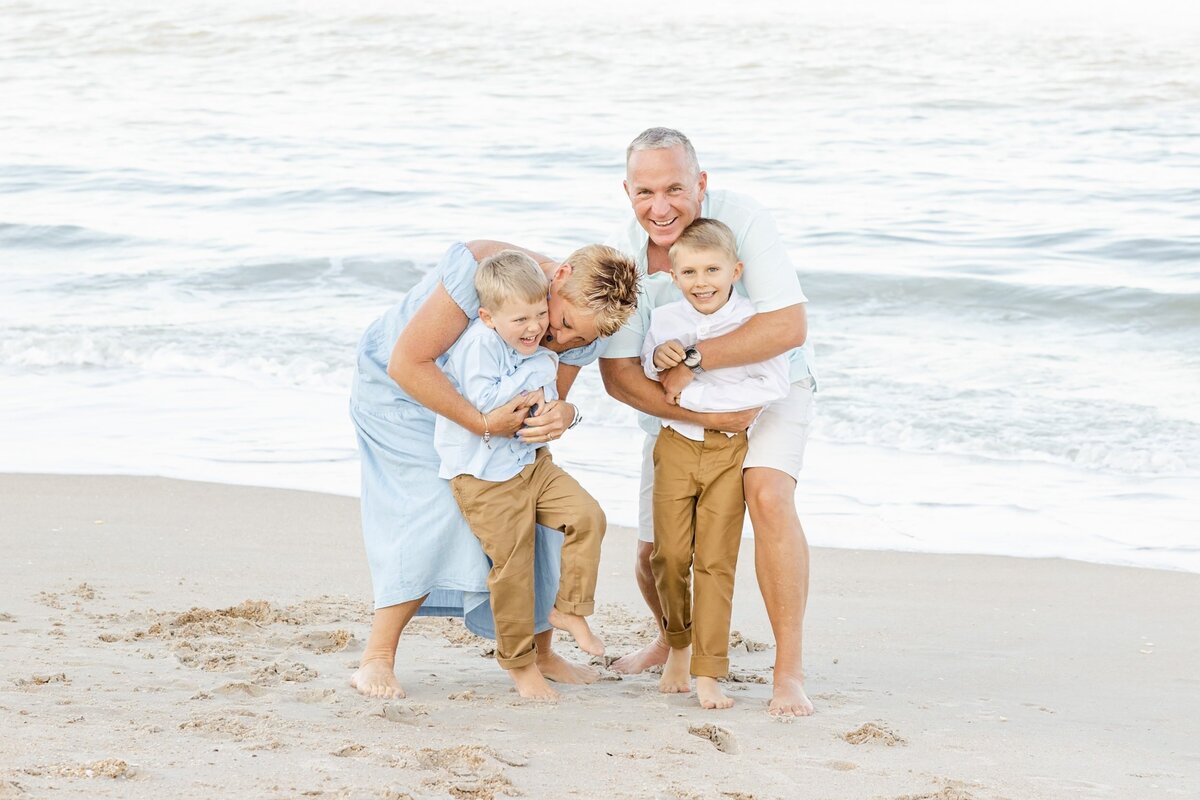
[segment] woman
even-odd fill
[[[517,397],[483,415],[459,394],[441,370],[444,355],[480,310],[473,282],[478,262],[512,245],[490,240],[452,245],[438,265],[394,307],[367,329],[360,343],[351,406],[362,463],[362,514],[364,537],[374,587],[375,609],[369,640],[351,684],[366,696],[390,698],[405,696],[394,674],[394,659],[401,632],[414,615],[463,615],[469,628],[482,635],[493,636],[491,613],[486,594],[487,559],[462,517],[445,480],[438,477],[439,460],[433,445],[435,415],[441,415],[481,435],[488,430],[493,437],[518,435],[530,442],[554,441],[578,419],[578,409],[565,399],[579,369],[600,356],[603,336],[611,335],[628,319],[636,304],[638,276],[634,263],[612,247],[593,245],[580,249],[561,264],[528,250],[550,279],[549,326],[543,345],[561,354],[556,386],[561,400],[547,402],[530,417],[531,401]],[[569,663],[551,651],[552,632],[546,621],[558,581],[559,534],[539,527],[535,566],[538,666],[544,677],[564,683],[589,683],[597,677],[595,671]]]

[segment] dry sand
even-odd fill
[[[773,653],[769,627],[754,583],[752,542],[743,551],[735,604],[734,709],[704,712],[688,697],[659,695],[653,674],[622,679],[610,672],[591,687],[568,687],[555,707],[520,702],[478,639],[451,620],[417,620],[402,643],[399,676],[410,697],[390,702],[364,700],[346,685],[369,625],[369,588],[354,500],[317,494],[142,478],[7,475],[0,485],[0,799],[45,797],[432,798],[898,798],[1135,798],[1200,796],[1200,576],[1057,561],[817,550],[809,614],[807,666],[817,715],[785,724],[765,715]],[[626,652],[650,635],[632,579],[633,533],[615,527],[606,539],[596,626],[614,655]],[[581,652],[563,641],[563,653],[582,661]]]

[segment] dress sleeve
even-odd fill
[[[469,319],[477,319],[479,312],[479,301],[474,284],[474,280],[478,265],[470,250],[462,243],[455,243],[446,251],[437,267],[440,281],[450,296]]]

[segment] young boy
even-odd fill
[[[460,509],[493,564],[488,580],[497,639],[497,662],[508,671],[522,697],[553,701],[558,695],[546,682],[535,662],[534,632],[534,560],[535,522],[564,532],[559,590],[548,621],[555,627],[570,632],[585,652],[603,656],[604,645],[591,631],[585,618],[593,612],[601,542],[606,527],[605,515],[594,499],[552,460],[548,448],[513,438],[480,437],[439,415],[435,425],[434,443],[441,460],[440,477],[447,478]],[[465,398],[484,414],[521,393],[540,392],[539,402],[555,400],[558,357],[540,344],[548,326],[548,282],[533,258],[509,249],[481,262],[474,282],[480,301],[479,318],[470,325],[448,353],[444,371]]]
[[[746,432],[728,434],[687,423],[664,420],[653,452],[654,474],[653,512],[654,536],[651,566],[665,617],[661,621],[670,650],[660,681],[660,692],[681,694],[690,691],[689,675],[697,676],[697,695],[702,708],[730,708],[734,702],[721,691],[717,679],[728,675],[728,642],[735,571],[744,517],[742,466],[748,443]],[[789,394],[789,369],[786,355],[750,365],[702,370],[694,348],[696,342],[722,335],[742,326],[754,313],[753,305],[732,288],[743,272],[732,231],[718,220],[698,218],[686,228],[669,251],[672,278],[685,299],[654,308],[641,356],[647,377],[657,380],[663,368],[691,368],[696,377],[676,396],[666,398],[670,403],[699,412],[732,411],[764,406]],[[694,615],[690,574],[695,563]]]

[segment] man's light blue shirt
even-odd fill
[[[449,351],[443,370],[462,395],[480,411],[486,413],[522,393],[543,389],[547,401],[557,399],[556,383],[558,356],[542,346],[529,356],[519,353],[481,320],[475,319]],[[517,437],[507,438],[493,437],[488,445],[481,437],[439,415],[435,423],[434,444],[441,461],[439,476],[448,479],[465,473],[482,480],[501,482],[512,478],[535,459],[536,449],[546,443],[528,444]]]

